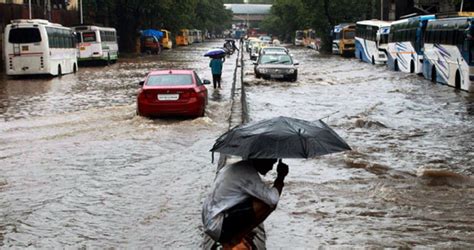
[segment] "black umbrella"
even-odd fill
[[[226,154],[240,156],[245,159],[268,158],[307,158],[329,154],[349,150],[351,149],[348,144],[340,137],[326,124],[322,121],[313,122],[287,117],[278,117],[271,119],[265,120],[255,123],[237,126],[227,132],[218,138],[211,151]]]

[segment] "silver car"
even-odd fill
[[[266,53],[261,55],[256,63],[254,63],[254,70],[256,78],[260,78],[269,79],[271,78],[276,79],[282,79],[292,81],[296,81],[298,72],[297,67],[296,67],[299,63],[294,62],[292,56],[286,53],[274,53],[270,54]]]

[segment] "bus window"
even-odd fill
[[[11,30],[9,36],[9,40],[8,38],[9,43],[17,43],[15,44],[22,43],[36,43],[41,42],[41,36],[39,31],[38,28],[16,28]]]
[[[83,38],[83,42],[95,42],[96,40],[96,36],[95,32],[85,32],[82,34]]]
[[[345,31],[344,34],[344,39],[354,39],[355,37],[355,32],[353,31]]]

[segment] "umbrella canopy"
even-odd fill
[[[237,126],[227,132],[217,139],[211,151],[226,154],[240,156],[245,159],[272,158],[307,158],[329,154],[349,150],[351,149],[348,144],[339,136],[326,124],[322,121],[313,122],[287,117],[278,117],[271,119],[265,120],[255,123]]]
[[[204,56],[214,57],[225,56],[226,52],[224,49],[218,48],[216,49],[212,49],[205,53]]]

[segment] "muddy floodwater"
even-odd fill
[[[0,74],[0,248],[98,247],[141,248],[149,247],[197,249],[202,243],[201,206],[214,178],[217,163],[212,164],[209,150],[217,137],[228,129],[231,103],[231,85],[236,63],[236,55],[229,57],[224,64],[223,89],[215,90],[209,85],[209,102],[205,117],[194,119],[177,118],[147,119],[135,115],[135,100],[139,81],[152,69],[182,68],[195,69],[202,78],[211,79],[208,59],[202,56],[208,49],[222,45],[222,41],[214,41],[166,51],[159,56],[125,57],[115,65],[81,67],[79,73],[56,78],[30,78],[10,79]],[[293,83],[255,79],[251,62],[245,54],[244,80],[247,96],[250,120],[254,121],[281,115],[313,120],[322,118],[351,145],[354,151],[312,159],[289,159],[290,171],[278,208],[265,223],[268,249],[313,248],[318,246],[411,247],[416,246],[474,248],[474,96],[445,86],[433,84],[418,76],[389,71],[383,66],[374,66],[351,59],[320,55],[311,50],[289,46],[291,53],[300,64],[298,81]],[[273,171],[265,178],[270,181],[277,175]]]

